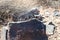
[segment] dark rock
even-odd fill
[[[9,31],[10,35],[10,39],[13,40],[48,40],[47,36],[46,35],[46,26],[41,22],[35,19],[25,22],[21,23],[10,23],[10,33]]]
[[[19,14],[15,13],[13,16],[13,21],[23,21],[28,20],[32,18],[35,18],[34,14],[35,15],[39,15],[39,10],[38,9],[34,9],[30,11],[25,13],[24,14],[19,16]]]
[[[32,10],[26,14],[25,14],[21,16],[20,17],[21,20],[24,20],[22,19],[27,20],[32,18],[36,18],[35,17],[34,15],[38,15],[39,13],[40,12],[36,9],[34,10]]]
[[[55,25],[51,22],[50,21],[48,25]]]

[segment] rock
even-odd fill
[[[18,40],[24,40],[22,39],[27,40],[48,40],[46,33],[45,35],[46,30],[45,25],[41,22],[35,19],[25,22],[19,23],[9,23],[11,24],[10,27],[10,32],[9,30],[10,35],[10,39],[13,40],[12,38],[14,38],[14,40],[16,39],[16,40],[20,39]]]
[[[13,21],[18,21],[18,16],[16,12],[13,16]]]
[[[55,10],[54,12],[54,16],[60,16],[60,14],[59,10]]]
[[[6,40],[6,28],[4,27],[2,27],[1,34],[1,40]]]
[[[51,35],[55,32],[54,31],[55,26],[53,25],[46,25],[46,34]]]
[[[55,26],[52,22],[49,22],[49,25],[54,25]]]
[[[37,18],[36,17],[35,15],[39,15],[39,10],[37,9],[33,9],[31,10],[25,14],[20,16],[19,17],[20,20],[19,21],[21,20],[22,21],[28,20],[33,18]]]
[[[49,16],[48,17],[50,16],[50,12],[46,10],[45,12],[45,16]]]

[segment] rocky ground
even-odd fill
[[[54,15],[54,12],[53,12],[54,10],[57,10],[57,9],[54,9],[52,8],[52,9],[50,9],[48,8],[48,11],[50,11],[50,12],[48,12],[48,15],[45,14],[42,14],[45,18],[43,21],[45,21],[46,24],[48,24],[49,22],[53,22],[56,27],[55,27],[54,34],[48,36],[48,40],[60,40],[60,16],[56,16],[56,15]],[[60,14],[60,11],[59,11],[59,14]],[[46,8],[45,10],[47,10]],[[52,11],[51,10],[52,10]]]
[[[53,24],[56,26],[55,29],[52,35],[48,35],[48,40],[60,40],[60,9],[59,6],[60,6],[60,0],[50,0],[50,1],[48,0],[45,1],[44,0],[40,0],[40,1],[39,0],[37,1],[37,0],[33,0],[33,1],[32,0],[30,1],[30,0],[10,0],[8,1],[8,0],[0,0],[0,7],[2,7],[2,9],[7,10],[6,12],[9,12],[9,10],[12,10],[13,12],[12,13],[21,13],[21,12],[27,12],[28,10],[30,11],[32,8],[38,7],[39,11],[40,11],[41,16],[43,16],[45,18],[43,19],[44,24],[47,24],[48,26],[49,22],[53,22]],[[58,10],[57,14],[56,13],[54,13],[55,10]],[[6,9],[7,6],[10,7]],[[2,4],[4,7],[1,6]],[[8,20],[10,20],[11,23],[11,20],[9,19]],[[6,8],[4,9],[4,7]],[[9,8],[11,8],[11,9],[9,9]],[[8,11],[7,9],[9,9]],[[43,5],[41,6],[41,5]],[[44,6],[42,7],[42,6]],[[19,9],[17,10],[17,9]],[[41,6],[41,7],[40,6]],[[1,9],[1,8],[0,8]],[[12,9],[13,9],[13,10]],[[16,10],[15,10],[16,9]],[[2,11],[3,12],[3,11]],[[23,13],[24,14],[24,13]]]

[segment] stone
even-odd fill
[[[25,14],[24,14],[20,16],[19,17],[19,21],[23,21],[27,20],[38,17],[39,15],[40,17],[39,12],[39,10],[37,9],[33,9],[31,10]]]
[[[19,39],[20,40],[24,40],[22,39],[27,40],[41,40],[39,39],[44,40],[48,40],[46,33],[46,26],[41,22],[35,19],[25,22],[19,23],[10,23],[10,29],[9,33],[11,38],[10,39],[13,40],[12,38],[14,38],[14,40],[18,40]],[[17,32],[18,30],[19,32]],[[11,26],[11,24],[12,24],[12,25]],[[21,30],[22,31],[20,31],[20,30]],[[17,37],[17,35],[18,35],[18,36]],[[15,38],[16,38],[17,39],[15,39]]]
[[[50,12],[49,11],[45,11],[45,16],[50,16]]]
[[[1,34],[1,40],[6,40],[6,35],[7,37],[6,32],[6,28],[4,27],[2,27]]]
[[[54,12],[54,16],[60,16],[60,14],[59,10],[55,10]]]
[[[46,34],[51,35],[54,33],[54,27],[56,26],[52,25],[46,25]]]

